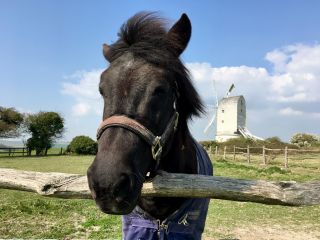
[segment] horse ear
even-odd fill
[[[106,44],[103,44],[103,54],[107,61],[111,62],[111,61],[110,46]]]
[[[184,12],[181,17],[173,26],[169,31],[167,34],[167,37],[169,42],[169,46],[172,47],[174,52],[177,57],[184,51],[187,46],[191,36],[191,23],[187,15]]]

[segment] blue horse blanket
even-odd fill
[[[204,228],[210,199],[204,198],[195,198],[186,200],[180,209],[179,209],[163,221],[161,222],[148,214],[138,206],[129,214],[122,217],[122,226],[123,240],[197,240],[201,239]],[[198,174],[207,175],[213,175],[213,169],[212,164],[206,152],[200,144],[194,141],[194,143],[197,155],[198,167]]]

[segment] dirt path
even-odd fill
[[[269,226],[265,227],[255,226],[247,227],[235,228],[231,231],[226,231],[222,229],[216,229],[213,235],[220,236],[227,236],[225,237],[212,237],[204,235],[203,239],[206,240],[320,240],[320,229],[314,229],[307,227],[302,227],[296,230],[289,229],[285,229],[279,225]]]

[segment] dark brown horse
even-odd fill
[[[180,18],[168,32],[165,27],[162,20],[151,13],[139,13],[131,18],[122,26],[118,35],[119,39],[112,45],[104,45],[103,52],[110,65],[102,74],[99,89],[104,100],[103,121],[98,132],[98,152],[94,161],[88,170],[88,180],[90,189],[97,204],[103,212],[111,214],[129,214],[137,205],[156,219],[163,220],[182,206],[186,199],[180,198],[147,198],[141,197],[141,189],[148,173],[153,176],[160,170],[175,173],[198,174],[198,165],[194,140],[190,134],[187,123],[192,116],[198,116],[203,110],[201,101],[190,80],[188,72],[180,60],[179,57],[188,44],[191,34],[191,22],[185,13]]]

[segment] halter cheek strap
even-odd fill
[[[176,130],[178,125],[179,117],[179,112],[175,111],[168,124],[166,128],[161,136],[157,136],[154,134],[147,128],[135,120],[128,117],[124,115],[118,115],[112,116],[106,119],[101,123],[99,128],[97,132],[97,140],[99,140],[104,131],[108,128],[113,127],[120,127],[130,131],[134,133],[140,137],[151,146],[152,157],[156,162],[156,169],[158,168],[163,151],[163,147],[165,146],[172,135]]]

